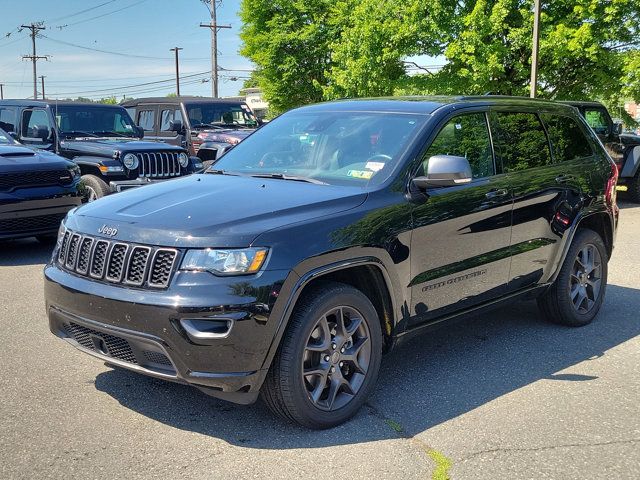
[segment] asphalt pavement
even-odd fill
[[[190,387],[164,382],[107,366],[53,336],[48,330],[42,290],[42,268],[52,249],[31,240],[0,243],[0,479],[79,478],[83,479],[136,478],[242,479],[246,478],[489,479],[640,479],[640,206],[621,203],[621,221],[610,269],[605,304],[594,323],[578,330],[544,323],[534,302],[523,302],[457,323],[413,340],[385,358],[376,392],[353,421],[329,431],[308,431],[273,417],[262,403],[249,406],[237,406],[213,399]]]

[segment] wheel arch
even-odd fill
[[[292,290],[262,368],[266,370],[271,364],[294,310],[300,299],[304,294],[324,283],[333,282],[344,283],[360,290],[372,303],[377,312],[383,335],[383,345],[385,353],[393,347],[394,342],[395,316],[395,299],[390,278],[383,264],[377,259],[367,257],[336,263],[312,270],[301,276]]]

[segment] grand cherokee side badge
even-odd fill
[[[116,227],[111,227],[105,224],[104,224],[98,229],[98,233],[108,236],[112,237],[116,235],[118,231]]]

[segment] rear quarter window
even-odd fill
[[[594,153],[590,143],[577,121],[573,118],[567,116],[552,114],[541,114],[541,118],[546,127],[551,144],[554,158],[558,162],[564,162],[573,160],[579,158],[589,157]]]

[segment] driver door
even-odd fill
[[[485,111],[457,115],[446,121],[422,158],[422,164],[415,176],[425,175],[429,159],[435,155],[452,155],[465,157],[471,166],[473,177],[471,182],[449,187],[433,187],[412,195],[414,228],[411,243],[411,324],[428,322],[440,316],[498,297],[506,291],[510,265],[510,240],[513,202],[510,185],[504,175],[497,175]]]

